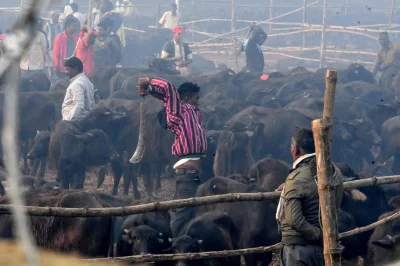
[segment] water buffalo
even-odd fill
[[[31,160],[35,160],[35,164],[33,170],[32,168],[31,175],[35,177],[40,163],[40,171],[38,176],[42,178],[44,177],[48,155],[49,148],[50,136],[51,136],[49,131],[41,131],[43,132],[38,131],[33,141],[33,144],[31,149],[27,155],[27,158]]]
[[[64,121],[60,121],[52,125],[51,135],[49,147],[49,153],[50,159],[57,171],[57,178],[61,183],[63,188],[68,189],[71,184],[76,188],[83,188],[86,169],[87,165],[103,165],[115,157],[112,149],[109,144],[108,137],[101,129],[105,127],[111,122],[123,118],[125,115],[101,106],[95,108],[84,118],[78,122]],[[72,179],[76,173],[76,178]]]
[[[172,252],[177,254],[213,251],[234,250],[236,247],[237,230],[231,218],[226,213],[216,212],[209,212],[199,216],[190,221],[182,235],[174,239],[171,239],[171,246]],[[235,257],[193,260],[178,260],[175,265],[184,266],[210,265],[211,264],[217,266],[240,265],[240,256],[233,256]]]
[[[259,161],[254,165],[250,169],[248,174],[249,178],[255,179],[260,186],[267,191],[273,191],[285,182],[286,178],[289,174],[290,166],[286,163],[280,160],[270,158],[266,158]]]
[[[121,237],[121,240],[131,246],[130,254],[135,255],[156,254],[160,254],[164,250],[169,247],[169,243],[163,239],[163,234],[152,228],[146,225],[141,225],[139,226],[133,227],[129,229],[124,229],[124,233]],[[160,265],[158,262],[156,265]]]
[[[393,262],[397,261],[400,257],[399,249],[398,249],[400,241],[400,226],[398,218],[390,222],[379,226],[374,230],[368,242],[368,256],[367,265],[373,266],[382,265],[386,265]],[[379,219],[383,219],[393,214],[400,210],[396,208],[396,210],[392,212],[388,212],[380,216]]]
[[[277,201],[273,200],[267,201],[253,202],[224,203],[199,207],[196,208],[198,215],[210,211],[218,211],[227,213],[231,217],[233,222],[238,229],[237,248],[247,248],[273,245],[280,241],[275,215],[277,206]],[[241,193],[266,192],[256,185],[246,185],[226,178],[218,177],[214,177],[205,183],[199,186],[196,195],[197,197],[214,195],[232,193]],[[268,266],[272,259],[272,253],[245,255],[246,265],[258,265],[257,262]]]
[[[111,233],[113,232],[113,217],[68,218],[62,217],[31,217],[30,221],[30,228],[36,244],[40,247],[56,251],[68,253],[74,252],[85,256],[94,257],[106,257],[112,249],[113,237]],[[82,191],[72,191],[49,190],[40,192],[34,191],[25,193],[25,200],[27,205],[32,206],[43,206],[73,208],[106,208],[111,206],[105,198],[101,197],[99,193],[94,193]],[[0,239],[15,239],[16,235],[13,219],[11,215],[0,215]],[[0,204],[9,204],[5,198]]]

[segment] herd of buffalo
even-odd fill
[[[145,103],[146,140],[144,157],[138,165],[128,162],[137,144],[140,120],[139,111],[139,97],[135,86],[140,76],[158,76],[169,80],[177,86],[188,80],[197,83],[201,88],[200,108],[209,146],[202,172],[202,183],[197,192],[198,197],[236,192],[271,192],[284,182],[291,168],[290,141],[295,127],[311,128],[311,121],[322,116],[326,68],[312,72],[299,66],[285,73],[272,72],[266,80],[260,79],[260,74],[246,69],[236,73],[230,69],[208,74],[183,77],[164,68],[161,60],[156,59],[145,69],[132,68],[98,67],[89,77],[96,89],[96,105],[89,115],[79,122],[61,121],[61,106],[69,80],[61,79],[52,82],[43,74],[35,74],[30,77],[19,79],[19,136],[24,174],[24,197],[27,205],[78,208],[94,208],[136,205],[143,196],[138,189],[138,177],[142,177],[148,200],[152,200],[154,191],[162,189],[160,179],[171,176],[171,166],[178,160],[171,156],[172,133],[160,127],[157,115],[163,105],[157,100],[147,96]],[[277,199],[259,202],[225,203],[196,207],[197,215],[187,226],[182,236],[171,239],[168,212],[157,212],[120,217],[67,218],[59,217],[31,217],[31,229],[38,246],[64,252],[76,252],[88,257],[124,256],[146,254],[187,253],[267,246],[280,242],[280,236],[275,218]],[[335,102],[332,147],[332,158],[348,181],[377,175],[400,174],[400,118],[398,97],[400,93],[399,69],[395,67],[388,68],[377,83],[369,71],[359,64],[352,64],[345,69],[339,70]],[[368,225],[400,209],[400,186],[394,184],[361,188],[345,192],[339,213],[339,228],[341,232]],[[361,256],[367,265],[382,265],[400,258],[400,220],[398,219],[369,231],[342,239],[344,263],[355,266]],[[102,186],[107,169],[111,170],[114,180],[112,195],[84,190],[86,169],[93,166],[99,167],[98,186]],[[240,265],[241,257],[155,263],[162,265]],[[0,239],[15,238],[11,215],[0,215]],[[272,253],[244,255],[245,265],[270,265]],[[6,168],[0,175],[1,204],[7,204]],[[44,180],[47,161],[57,170],[52,180]],[[122,176],[124,196],[133,193],[135,201],[116,196]],[[4,112],[3,94],[0,94],[0,111]]]

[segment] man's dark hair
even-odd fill
[[[74,2],[70,4],[71,7],[74,12],[78,12],[78,4]]]
[[[65,19],[64,25],[64,29],[66,29],[73,23],[75,23],[73,22],[79,23],[79,20],[72,15],[68,15]]]
[[[303,128],[296,128],[292,138],[292,143],[302,150],[301,151],[305,154],[315,153],[315,147],[314,142],[313,133],[311,130]]]
[[[76,57],[72,57],[72,58],[67,59],[64,64],[65,67],[75,68],[76,69],[80,72],[84,71],[83,70],[83,64],[81,60]]]
[[[104,2],[100,10],[102,14],[104,14],[113,10],[114,8],[112,2],[108,0],[104,1]]]
[[[194,93],[198,93],[200,91],[200,87],[196,84],[191,82],[186,82],[182,84],[181,84],[178,89],[179,97],[180,95],[181,100],[185,98],[187,96],[191,97]]]
[[[112,20],[107,18],[103,18],[97,26],[100,27],[104,28],[105,29],[111,28],[113,24],[113,21]]]

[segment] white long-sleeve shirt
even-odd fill
[[[94,87],[88,78],[83,72],[71,79],[69,87],[67,89],[66,93],[62,107],[62,119],[70,121],[77,121],[88,115],[93,108],[95,104],[94,95]]]

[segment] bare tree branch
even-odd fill
[[[18,121],[17,117],[18,113],[17,100],[18,97],[16,88],[17,82],[16,70],[20,59],[29,46],[36,33],[36,18],[42,10],[46,8],[49,2],[48,0],[33,0],[26,12],[22,14],[13,27],[11,32],[3,42],[5,50],[0,60],[0,76],[4,75],[8,69],[9,71],[6,80],[8,84],[5,90],[3,110],[3,120],[2,144],[5,155],[5,165],[9,173],[8,180],[10,184],[9,196],[13,205],[11,209],[14,215],[15,227],[14,227],[18,237],[22,244],[25,253],[25,257],[28,265],[33,266],[39,265],[38,254],[29,229],[27,216],[24,211],[24,201],[19,192],[20,184],[19,156],[17,151]]]
[[[263,193],[234,193],[201,197],[190,198],[177,200],[162,201],[124,207],[96,208],[74,208],[52,207],[46,207],[26,206],[25,211],[32,216],[49,216],[72,217],[93,217],[116,216],[124,216],[142,213],[160,211],[185,207],[191,207],[230,202],[257,201],[279,199],[280,195],[280,192],[267,192]],[[356,188],[362,187],[396,183],[400,182],[400,175],[396,175],[392,176],[387,176],[367,178],[366,179],[344,182],[344,190],[350,190]],[[9,214],[10,212],[11,205],[0,205],[0,214]]]

